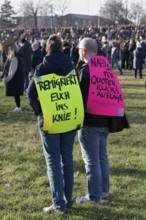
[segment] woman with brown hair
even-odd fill
[[[20,96],[23,96],[24,80],[23,63],[21,54],[20,53],[18,45],[14,44],[8,48],[8,54],[6,62],[4,66],[3,75],[2,73],[1,79],[5,78],[4,83],[5,81],[5,92],[6,96],[13,96],[15,100],[16,106],[17,107],[13,110],[18,112],[22,110],[21,108],[20,101]]]
[[[77,129],[79,129],[79,125],[73,129],[68,127],[65,120],[58,120],[56,130],[55,129],[52,131],[44,129],[44,123],[48,126],[53,127],[52,114],[49,114],[54,103],[55,103],[57,110],[57,115],[60,111],[60,107],[63,111],[64,116],[69,110],[67,103],[69,98],[73,104],[73,109],[76,104],[72,99],[70,95],[64,96],[62,89],[65,85],[63,86],[62,82],[68,77],[66,83],[71,85],[66,87],[67,94],[69,94],[73,91],[77,90],[77,87],[74,88],[73,85],[72,77],[76,77],[76,84],[78,81],[78,79],[72,63],[70,57],[63,52],[62,43],[61,39],[56,35],[51,35],[47,42],[46,48],[47,54],[44,58],[42,63],[38,66],[37,66],[35,71],[34,76],[31,81],[28,88],[28,94],[29,102],[36,116],[38,116],[38,121],[43,150],[47,166],[48,175],[52,197],[52,204],[49,206],[42,209],[46,212],[64,212],[68,209],[72,208],[73,203],[72,198],[72,192],[74,179],[73,174],[73,155],[72,153],[74,141]],[[64,100],[64,104],[60,105],[56,94],[61,95],[59,99]],[[82,98],[81,94],[76,97],[79,103],[81,103]],[[59,92],[54,92],[54,89],[59,86],[60,88]],[[37,85],[44,85],[39,91]],[[47,114],[49,120],[45,120],[45,111]],[[52,97],[51,101],[48,103],[46,102]],[[47,92],[47,89],[51,94],[50,96]],[[63,126],[67,128],[66,130],[63,130]],[[72,70],[74,70],[74,75],[72,74]],[[44,99],[44,106],[42,103]],[[41,80],[46,79],[44,82]],[[79,89],[79,83],[78,86]]]

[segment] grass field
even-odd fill
[[[43,154],[37,124],[37,120],[30,109],[26,96],[21,97],[23,112],[15,112],[11,111],[15,108],[13,97],[5,97],[4,92],[4,85],[2,81],[0,84],[0,220],[146,220],[146,91],[144,85],[146,78],[146,70],[145,70],[143,79],[135,78],[132,70],[122,76],[118,76],[122,86],[125,99],[126,111],[131,127],[119,133],[109,134],[108,143],[108,151],[110,163],[110,182],[111,186],[110,193],[110,201],[97,205],[90,203],[82,205],[74,203],[73,209],[64,214],[50,214],[43,213],[42,208],[47,205],[51,205],[51,198],[48,180],[46,173],[46,166]],[[86,184],[84,164],[81,157],[80,148],[77,137],[74,146],[74,174],[75,180],[74,185],[73,196],[74,202],[76,197],[86,193]]]

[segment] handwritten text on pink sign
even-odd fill
[[[102,56],[92,56],[88,63],[89,64],[90,74],[90,85],[88,98],[87,103],[86,112],[93,114],[99,115],[112,116],[123,116],[124,114],[124,100],[121,87],[119,81],[110,64],[106,58]]]

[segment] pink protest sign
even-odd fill
[[[124,116],[124,99],[119,81],[116,74],[114,72],[109,62],[106,57],[100,56],[92,56],[92,58],[88,61],[90,73],[90,82],[89,91],[86,109],[86,112],[91,114],[109,116]]]

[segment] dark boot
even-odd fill
[[[139,69],[139,73],[141,80],[142,78],[142,69]]]
[[[137,78],[137,69],[135,69],[135,78]]]

